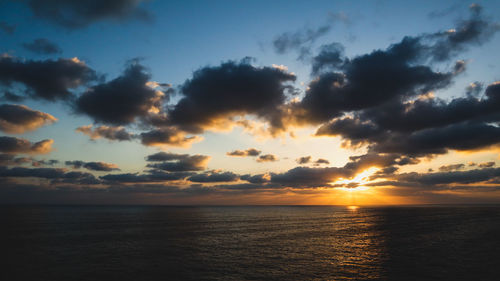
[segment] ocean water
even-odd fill
[[[500,206],[439,206],[359,208],[313,206],[227,207],[165,207],[143,206],[136,207],[74,206],[2,206],[0,210],[0,251],[2,258],[0,264],[0,280],[229,280],[500,280]]]

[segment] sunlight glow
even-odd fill
[[[375,172],[379,170],[379,168],[375,167],[371,167],[356,175],[356,176],[351,179],[342,179],[342,178],[332,183],[335,184],[341,184],[345,185],[344,189],[353,191],[354,190],[366,190],[367,188],[368,187],[362,185],[369,182],[369,177],[373,175]],[[352,185],[352,187],[349,186]]]

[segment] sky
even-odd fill
[[[500,35],[500,1],[428,1],[407,4],[402,1],[168,1],[115,0],[109,1],[0,0],[0,203],[57,204],[157,204],[180,205],[299,204],[370,205],[500,203],[500,198],[500,122]]]

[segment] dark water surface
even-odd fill
[[[2,206],[0,210],[0,247],[2,259],[0,267],[0,280],[283,280],[500,280],[500,206],[441,206],[377,208],[315,207],[139,207]]]

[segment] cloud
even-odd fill
[[[25,49],[32,52],[36,54],[45,55],[54,54],[58,54],[62,53],[62,49],[55,43],[45,38],[38,38],[31,42],[22,44]]]
[[[343,55],[344,47],[339,43],[334,42],[326,45],[321,46],[319,54],[313,57],[312,62],[312,70],[311,72],[314,76],[319,74],[325,70],[334,70],[342,67],[342,65],[346,59]]]
[[[23,165],[22,164],[30,163],[32,160],[31,158],[23,157],[14,157],[16,156],[12,154],[8,154],[0,153],[0,166]]]
[[[252,175],[246,174],[248,175],[244,175],[240,176],[240,179],[243,180],[247,181],[253,184],[261,184],[266,183],[270,181],[271,177],[269,174],[262,174]]]
[[[86,162],[78,160],[74,161],[65,161],[65,165],[70,166],[71,166],[76,169],[83,167],[89,170],[96,171],[111,171],[120,170],[116,164],[101,162]]]
[[[186,171],[200,171],[206,169],[207,164],[210,159],[210,156],[200,155],[177,154],[164,152],[158,152],[160,153],[153,154],[146,157],[146,160],[150,162],[162,162],[160,163],[148,164],[147,167],[173,172]]]
[[[314,163],[316,165],[320,165],[325,164],[327,165],[331,163],[326,159],[321,158],[317,159]]]
[[[153,17],[150,12],[143,8],[141,3],[146,1],[138,0],[110,0],[106,1],[72,0],[63,1],[57,0],[47,0],[43,1],[31,0],[25,0],[35,16],[52,24],[69,29],[79,29],[100,21],[108,21],[121,22],[133,19],[144,21],[151,21]]]
[[[28,131],[32,131],[37,129],[45,125],[51,124],[57,121],[55,117],[47,113],[44,113],[39,111],[33,110],[26,106],[22,105],[0,104],[0,131],[13,134],[20,134]]]
[[[255,160],[260,163],[267,162],[272,162],[279,161],[278,157],[272,154],[264,154],[266,155],[261,155]]]
[[[16,89],[15,83],[20,83],[25,86],[24,95],[37,99],[43,99],[53,101],[60,99],[67,100],[74,96],[69,89],[75,89],[97,79],[96,73],[81,61],[76,58],[71,59],[45,60],[38,61],[32,60],[22,60],[8,56],[0,56],[0,84],[7,88]]]
[[[14,33],[16,29],[16,25],[12,25],[4,21],[0,21],[0,31],[2,31],[7,34],[12,35]]]
[[[92,125],[85,126],[77,127],[76,131],[84,134],[89,136],[93,140],[100,139],[98,138],[103,138],[114,141],[129,141],[131,140],[136,136],[128,132],[127,132],[125,128],[120,126],[115,127],[102,125],[100,126],[96,126],[94,129]]]
[[[489,161],[491,162],[484,162],[479,164],[478,167],[483,168],[490,168],[495,166],[497,164],[493,161]]]
[[[187,136],[185,132],[179,130],[172,127],[166,127],[159,129],[155,129],[148,132],[141,133],[140,136],[142,144],[148,146],[169,146],[186,147],[190,147],[193,143],[201,141],[204,138],[197,136]]]
[[[318,166],[324,164],[329,164],[331,163],[327,160],[322,158],[317,159],[316,161],[312,162],[312,157],[310,156],[304,156],[306,157],[301,157],[297,159],[296,160],[297,163],[302,165],[311,163],[311,162],[315,165],[313,166]]]
[[[151,113],[159,111],[166,96],[163,92],[154,89],[149,86],[150,74],[145,72],[145,68],[138,61],[130,61],[122,75],[110,81],[91,87],[78,98],[75,103],[76,112],[85,114],[94,119],[94,122],[115,125],[124,125],[132,123],[139,117],[145,117]]]
[[[52,139],[48,139],[33,143],[25,139],[19,138],[14,137],[0,136],[0,152],[4,153],[13,154],[21,153],[24,154],[46,154],[52,151],[52,145],[54,141]]]
[[[312,44],[319,38],[327,34],[331,29],[331,24],[327,24],[314,28],[309,28],[305,27],[299,30],[292,32],[285,32],[275,37],[272,43],[275,51],[279,54],[284,54],[292,50],[298,51],[299,55],[298,59],[305,59],[310,53],[310,48]]]
[[[231,172],[224,172],[210,171],[212,172],[208,172],[196,174],[189,177],[188,180],[192,182],[208,183],[209,182],[233,182],[238,180],[239,179],[238,175]]]
[[[311,162],[312,158],[311,156],[303,156],[305,157],[301,157],[297,159],[296,158],[296,162],[299,164],[307,164]]]
[[[78,184],[84,183],[87,184],[97,184],[98,182],[93,175],[88,173],[74,172],[68,172],[64,169],[58,168],[30,168],[18,167],[8,168],[0,165],[0,177],[25,178],[30,178],[30,177],[47,179],[52,180],[56,182],[62,182]]]
[[[226,153],[226,155],[231,156],[245,157],[250,156],[258,156],[261,152],[261,151],[254,148],[248,148],[250,149],[242,150],[236,150],[229,152]]]
[[[204,67],[194,72],[193,77],[185,82],[181,87],[182,98],[168,113],[168,124],[176,126],[185,131],[195,133],[200,133],[207,129],[220,129],[220,124],[227,124],[233,122],[231,118],[235,116],[242,116],[248,114],[254,115],[269,122],[272,127],[279,128],[283,126],[279,117],[280,106],[284,104],[288,95],[295,90],[289,83],[295,81],[296,76],[274,67],[253,67],[247,59],[240,62],[227,62],[215,67]]]
[[[130,173],[120,174],[111,174],[99,177],[102,179],[109,182],[122,183],[147,183],[156,182],[175,181],[184,179],[193,174],[192,173],[186,172],[167,172],[152,170],[145,174]]]
[[[320,26],[312,28],[306,26],[294,31],[283,32],[275,37],[272,43],[276,53],[283,54],[293,51],[298,52],[298,60],[306,61],[309,57],[311,53],[311,48],[317,39],[326,35],[331,30],[335,23],[341,22],[347,25],[351,24],[351,21],[347,15],[343,12],[329,12],[328,17],[328,21],[324,24]]]
[[[456,184],[469,184],[483,182],[495,179],[500,177],[500,168],[486,168],[482,169],[477,169],[465,171],[440,172],[436,173],[409,173],[397,175],[396,179],[400,182],[400,185],[409,184],[417,184],[422,186],[426,186]]]
[[[465,164],[451,164],[447,165],[444,165],[439,167],[439,171],[442,172],[450,172],[456,170],[460,170],[465,168]]]

